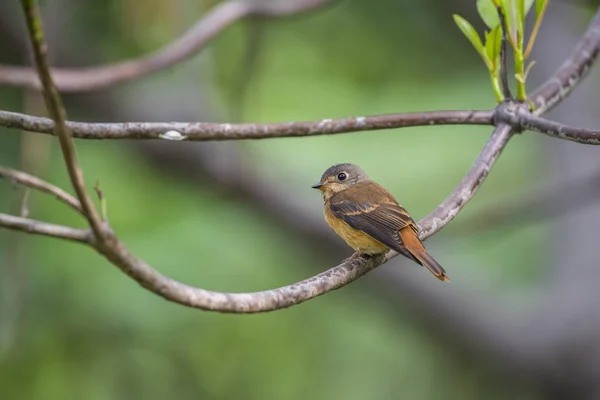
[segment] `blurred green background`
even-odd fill
[[[509,304],[517,305],[535,289],[544,260],[543,243],[549,236],[544,224],[466,234],[468,224],[506,195],[517,193],[545,176],[539,145],[545,139],[529,133],[513,139],[478,195],[455,221],[427,245],[449,272],[453,285],[441,285],[421,268],[396,259],[349,286],[290,309],[259,315],[224,315],[183,308],[147,292],[89,248],[52,239],[0,230],[0,399],[481,399],[537,399],[535,386],[506,376],[494,362],[465,351],[422,316],[418,305],[402,302],[402,293],[391,296],[377,287],[393,269],[422,287],[441,292],[461,291],[475,303],[479,297],[504,290]],[[252,172],[237,178],[251,188],[257,178],[276,188],[282,200],[293,198],[286,223],[245,191],[238,193],[208,170],[196,171],[192,159],[187,170],[160,162],[135,143],[116,141],[76,141],[89,188],[98,180],[107,198],[110,222],[126,245],[161,272],[189,284],[220,291],[257,291],[289,284],[330,268],[352,251],[334,236],[326,243],[294,228],[293,220],[309,214],[324,233],[321,195],[309,188],[329,165],[340,162],[358,163],[377,181],[390,189],[417,220],[433,210],[463,177],[492,131],[486,127],[447,126],[357,133],[320,137],[220,143],[201,154],[222,153],[218,165],[235,162],[228,154],[239,155]],[[242,21],[223,33],[195,58],[165,71],[97,93],[66,96],[70,120],[191,120],[265,122],[311,120],[420,110],[493,108],[494,100],[482,62],[452,22],[451,13],[460,13],[476,21],[474,2],[347,0],[291,19]],[[80,1],[42,2],[54,65],[86,65],[116,61],[152,51],[179,35],[218,2],[191,0],[132,0]],[[69,186],[56,140],[0,129],[1,164],[26,170],[65,188]],[[55,200],[32,192],[29,207],[33,218],[82,227],[84,222]],[[43,104],[35,93],[0,87],[0,108],[43,115]],[[0,180],[0,211],[17,212],[24,191]],[[24,44],[18,40],[0,50],[0,61],[19,64]],[[23,23],[19,9],[8,8],[12,26]],[[153,143],[173,150],[192,143]],[[305,207],[296,218],[298,203]],[[461,307],[452,318],[461,319]]]

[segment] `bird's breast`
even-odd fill
[[[352,248],[359,253],[364,254],[379,254],[388,250],[388,247],[365,233],[352,227],[341,219],[336,217],[330,209],[328,204],[325,205],[324,213],[325,219],[329,226]]]

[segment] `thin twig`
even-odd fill
[[[252,83],[253,79],[257,72],[262,54],[264,50],[266,39],[265,26],[264,21],[258,20],[251,20],[248,24],[244,47],[244,53],[241,61],[238,74],[239,78],[233,83],[229,102],[231,104],[230,119],[237,122],[242,120],[245,108],[244,105]]]
[[[12,181],[29,188],[35,189],[54,196],[81,214],[82,214],[80,203],[76,198],[60,188],[49,183],[34,176],[21,171],[3,167],[0,166],[0,177],[6,177]]]
[[[93,236],[89,230],[78,229],[65,226],[48,223],[26,218],[0,213],[0,226],[6,228],[31,234],[35,234],[78,242],[91,245]]]
[[[81,209],[97,239],[102,240],[104,233],[102,222],[86,190],[83,172],[79,166],[71,132],[65,122],[67,118],[61,98],[53,82],[47,59],[47,46],[45,42],[41,18],[36,0],[21,0],[22,7],[24,12],[30,39],[33,49],[34,58],[39,77],[42,84],[45,103],[50,115],[55,122],[54,133],[58,136],[63,156],[71,181],[81,205]]]
[[[303,137],[308,136],[421,126],[466,124],[492,125],[493,111],[465,110],[467,111],[443,111],[365,116],[337,119],[325,119],[317,121],[262,124],[246,123],[209,123],[205,122],[185,123],[180,122],[164,123],[135,122],[119,123],[99,123],[67,122],[67,126],[72,130],[73,137],[84,139],[159,139],[175,141],[211,141],[251,139],[262,139],[280,137]],[[41,133],[54,134],[54,123],[51,119],[0,110],[0,126]]]
[[[227,28],[241,19],[254,16],[269,18],[277,18],[299,14],[333,2],[333,0],[296,0],[292,1],[230,1],[218,4],[185,33],[154,53],[118,63],[84,68],[53,68],[52,72],[58,88],[63,92],[78,92],[102,89],[127,81],[137,79],[149,74],[163,70],[191,58],[199,52],[214,38]],[[39,89],[42,87],[34,69],[26,67],[0,66],[0,84],[5,84]]]
[[[539,15],[536,19],[534,26],[530,35],[526,49],[524,53],[524,59],[527,60],[532,50],[543,20],[549,3],[549,0],[544,3],[542,10]]]
[[[507,34],[508,29],[505,17],[501,6],[496,7],[499,18],[502,33],[500,51],[500,74],[502,86],[504,101],[512,100],[512,96],[508,80],[507,57],[507,45],[508,37],[507,39],[508,32]]]

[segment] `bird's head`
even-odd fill
[[[359,166],[348,163],[334,165],[327,169],[323,174],[319,182],[311,187],[321,191],[325,199],[327,199],[334,195],[351,187],[352,186],[369,179],[367,175]]]

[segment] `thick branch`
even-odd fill
[[[421,238],[424,239],[434,234],[450,222],[474,195],[488,175],[499,156],[511,137],[512,131],[510,126],[503,124],[499,124],[496,128],[468,173],[454,190],[439,206],[422,221],[419,224],[421,231]],[[505,107],[504,104],[499,107]]]
[[[130,253],[109,230],[105,230],[105,240],[92,241],[92,246],[114,264],[146,288],[170,301],[188,306],[215,311],[242,313],[267,311],[290,306],[302,302],[349,283],[396,255],[390,252],[384,257],[350,260],[317,276],[293,285],[269,291],[243,294],[222,293],[210,291],[185,285],[164,276]],[[488,175],[493,165],[511,137],[512,128],[501,121],[497,121],[498,125],[471,169],[450,196],[433,212],[419,223],[421,230],[421,238],[425,239],[439,230],[455,217],[472,197]],[[39,68],[46,89],[52,89],[52,83],[43,62],[43,53],[40,49],[41,35],[39,35],[36,49]],[[59,111],[55,118],[60,136],[70,142],[67,129],[63,131],[64,121]],[[55,108],[61,104],[49,95],[49,105]],[[36,19],[28,14],[31,31],[35,33],[32,22]],[[25,4],[32,5],[32,0],[23,0]]]
[[[571,54],[553,75],[529,97],[533,103],[535,115],[540,115],[548,111],[567,97],[578,83],[585,77],[597,58],[600,50],[600,7],[587,27],[586,31]]]
[[[221,293],[188,286],[161,275],[144,262],[133,255],[121,244],[115,241],[110,251],[98,250],[110,261],[146,288],[170,301],[192,307],[223,312],[245,313],[269,311],[297,304],[348,284],[397,255],[396,251],[389,252],[385,257],[349,260],[317,276],[290,286],[268,291],[243,294]],[[432,213],[418,223],[421,228],[420,238],[425,239],[435,233],[452,220],[473,196],[488,175],[490,170],[511,136],[511,128],[501,123],[495,130],[469,172],[449,197]]]
[[[333,0],[278,0],[274,1],[231,1],[222,3],[214,7],[211,11],[184,34],[155,53],[130,60],[108,65],[85,68],[53,68],[52,72],[57,86],[62,92],[78,92],[102,89],[125,81],[137,79],[154,72],[168,68],[192,57],[205,47],[213,38],[240,19],[253,16],[274,18],[292,15],[307,11],[332,2]],[[0,66],[0,84],[5,84],[39,89],[42,87],[35,71],[27,67]]]
[[[299,137],[330,134],[420,126],[463,124],[492,125],[493,111],[435,111],[419,113],[392,114],[336,119],[327,119],[316,121],[263,124],[243,123],[234,124],[226,123],[207,123],[203,122],[187,123],[178,122],[166,123],[135,122],[119,123],[97,123],[67,122],[67,126],[71,129],[74,137],[85,139],[160,139],[176,141],[204,141],[252,139],[261,139],[279,137]],[[51,119],[0,110],[0,126],[41,133],[54,134],[54,123]]]
[[[461,219],[457,227],[452,230],[452,235],[477,235],[484,231],[505,228],[521,227],[543,222],[549,222],[574,212],[578,212],[583,208],[595,203],[600,186],[600,170],[578,180],[567,180],[547,187],[536,189],[528,188],[522,192],[496,200],[465,220]],[[502,207],[497,206],[502,203]]]
[[[397,255],[392,251],[386,257],[370,258],[361,258],[347,261],[321,274],[295,284],[268,291],[249,293],[224,293],[211,291],[186,285],[160,274],[146,263],[129,252],[117,239],[113,234],[109,233],[109,240],[105,243],[92,243],[93,247],[101,254],[144,287],[170,301],[196,308],[221,312],[244,313],[264,312],[292,306],[348,284]],[[510,127],[502,126],[496,129],[472,168],[455,190],[437,210],[418,224],[425,228],[420,236],[424,239],[441,229],[446,224],[462,209],[486,178],[490,169],[510,137]]]

